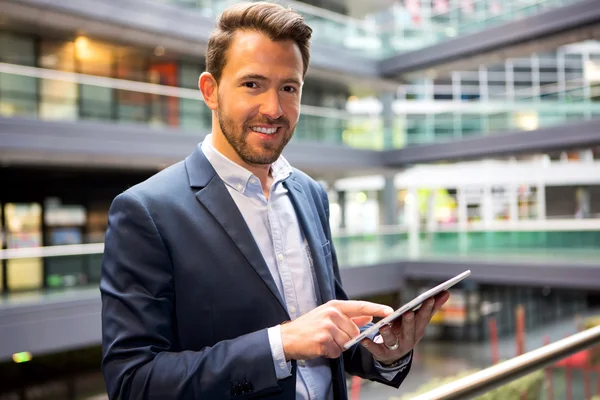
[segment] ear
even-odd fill
[[[198,85],[200,90],[209,109],[213,111],[217,110],[218,102],[218,85],[215,79],[212,74],[207,72],[203,72],[200,76]]]

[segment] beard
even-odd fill
[[[218,123],[226,139],[241,159],[243,161],[248,164],[264,165],[271,164],[279,158],[283,150],[292,137],[295,129],[295,125],[291,128],[288,120],[283,116],[274,120],[267,117],[261,116],[252,121],[246,121],[240,129],[233,120],[225,113],[220,108],[217,112]],[[280,125],[280,129],[286,131],[282,133],[278,131],[273,135],[286,135],[278,142],[262,142],[258,145],[254,146],[247,141],[248,137],[251,133],[251,126],[259,125],[266,124]]]

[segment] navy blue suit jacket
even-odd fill
[[[116,197],[110,209],[101,280],[103,353],[102,368],[110,399],[212,399],[244,398],[295,399],[296,361],[292,362],[292,376],[281,381],[276,378],[267,332],[268,328],[290,319],[272,276],[241,214],[226,188],[199,147],[184,160],[164,170]],[[324,303],[332,299],[348,299],[342,288],[328,221],[328,199],[322,187],[302,172],[296,170],[285,183],[312,253],[319,301]],[[331,362],[335,399],[347,399],[344,372],[398,387],[408,372],[408,367],[391,382],[384,379],[375,368],[372,356],[358,344]]]

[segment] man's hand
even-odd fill
[[[347,301],[333,300],[314,309],[293,321],[280,326],[281,338],[286,360],[305,360],[319,357],[338,358],[344,350],[344,344],[360,333],[359,327],[371,322],[373,317],[385,317],[392,313],[393,309],[387,306],[363,301]]]
[[[392,363],[406,356],[423,337],[427,326],[433,316],[449,298],[449,293],[445,291],[435,297],[426,301],[415,313],[411,311],[405,314],[394,322],[391,327],[388,325],[381,328],[380,331],[381,336],[375,339],[382,339],[379,344],[367,338],[362,340],[361,344],[373,354],[374,358],[384,365]]]

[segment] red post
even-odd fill
[[[591,398],[591,384],[590,379],[591,369],[590,367],[586,365],[583,370],[584,378],[584,385],[585,399],[587,400]]]
[[[496,319],[492,317],[488,319],[489,325],[489,330],[491,350],[492,362],[493,366],[499,362],[498,337]]]
[[[525,347],[524,343],[525,337],[525,316],[524,307],[520,304],[516,309],[516,342],[517,356],[522,355],[525,351]]]
[[[547,399],[548,400],[553,400],[553,387],[552,372],[551,368],[545,368],[546,385]],[[545,336],[544,337],[544,345],[546,345],[550,344],[550,339],[548,335],[547,335]]]
[[[567,399],[565,400],[572,400],[572,375],[571,360],[567,359],[565,366],[566,388],[565,387],[566,394],[565,398]]]
[[[357,376],[353,376],[352,378],[351,391],[350,399],[353,400],[359,400],[360,395],[361,383],[361,378]]]

